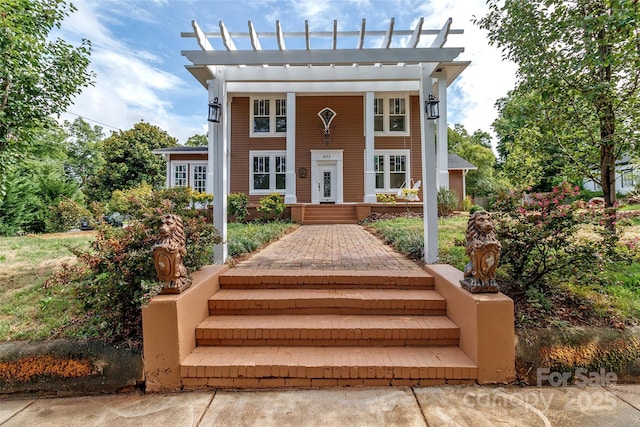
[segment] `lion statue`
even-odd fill
[[[470,292],[475,293],[494,293],[499,292],[499,288],[495,279],[495,271],[499,261],[500,256],[501,244],[497,241],[494,226],[489,213],[485,211],[477,211],[470,216],[466,232],[466,254],[470,257],[470,261],[466,266],[464,272],[464,279],[460,281],[461,285]]]
[[[188,275],[187,270],[183,263],[183,260],[186,254],[186,241],[182,219],[178,215],[169,214],[162,216],[158,234],[159,236],[157,241],[152,247],[154,263],[156,268],[158,279],[165,283],[161,293],[179,293],[186,289],[191,285],[191,281]]]

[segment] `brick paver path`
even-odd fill
[[[387,245],[381,240],[368,232],[360,225],[343,224],[345,225],[308,225],[302,226],[294,232],[271,244],[246,260],[239,263],[235,268],[250,269],[351,270],[385,270],[422,271],[421,267],[416,263],[395,251],[392,247]]]

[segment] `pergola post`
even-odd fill
[[[295,155],[296,149],[296,93],[288,92],[286,100],[286,118],[287,122],[286,139],[286,192],[284,200],[284,204],[297,204],[296,187],[296,159]]]
[[[439,100],[439,110],[440,116],[437,121],[437,184],[438,188],[442,188],[449,189],[448,154],[447,103],[447,83],[446,72],[443,71],[436,74],[437,80],[437,87],[438,91],[437,95]]]
[[[432,264],[438,262],[438,227],[437,204],[437,186],[435,134],[434,120],[426,120],[425,112],[421,110],[420,118],[421,126],[422,175],[423,187],[423,210],[424,242],[424,261],[428,264]],[[428,97],[432,90],[432,79],[429,73],[429,67],[425,64],[421,64],[420,95],[420,108],[424,108],[424,102]]]
[[[207,176],[214,194],[213,209],[213,223],[222,238],[222,242],[214,246],[214,256],[213,263],[218,264],[224,264],[228,257],[227,234],[227,225],[228,165],[228,136],[229,116],[228,111],[230,103],[226,98],[226,86],[224,78],[224,67],[217,67],[215,78],[207,82],[209,99],[218,98],[223,103],[220,123],[209,123],[209,138]]]
[[[374,111],[374,92],[366,92],[365,95],[365,178],[365,184],[364,186],[365,190],[364,203],[376,203],[377,201],[375,189],[375,173],[374,158],[375,142]]]

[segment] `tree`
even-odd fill
[[[500,157],[500,169],[515,187],[522,190],[530,187],[535,191],[548,192],[563,181],[578,183],[586,176],[593,176],[594,168],[584,166],[593,164],[591,160],[592,152],[587,145],[578,143],[581,139],[562,119],[552,120],[553,112],[548,110],[536,91],[523,92],[519,91],[511,91],[506,98],[500,98],[496,104],[499,111],[499,116],[492,125],[498,137],[497,149]],[[567,142],[573,131],[575,142],[566,152],[562,152],[562,146],[555,142],[554,134],[562,134]]]
[[[495,169],[496,158],[491,148],[491,136],[486,132],[477,129],[471,136],[462,124],[456,124],[453,129],[449,128],[448,131],[449,140],[454,142],[450,147],[450,152],[457,154],[474,165],[479,169],[470,171],[465,177],[467,193],[476,196],[485,196],[493,194],[501,187],[504,186],[497,177]]]
[[[164,184],[166,175],[166,162],[161,156],[151,153],[155,149],[177,146],[177,139],[158,127],[144,122],[138,122],[132,129],[115,132],[109,137],[103,141],[102,153],[105,163],[87,183],[85,191],[90,200],[105,201],[109,199],[113,190],[122,190],[136,187],[143,183],[151,184],[154,188],[159,188]]]
[[[96,125],[93,127],[88,123],[78,116],[73,122],[65,121],[64,128],[67,135],[66,141],[67,156],[64,167],[67,175],[79,184],[82,189],[90,176],[93,177],[104,163],[101,151],[102,140],[104,139],[104,134],[101,127]]]
[[[568,1],[558,0],[531,0],[527,1],[507,0],[488,0],[489,14],[475,22],[488,32],[490,42],[503,49],[503,57],[518,64],[518,86],[516,90],[522,94],[533,93],[540,98],[541,115],[537,119],[551,122],[547,142],[556,144],[558,155],[567,156],[573,151],[586,155],[581,159],[583,170],[596,169],[600,171],[599,182],[603,189],[606,207],[615,207],[615,161],[624,154],[637,151],[640,121],[636,118],[639,105],[640,53],[638,42],[640,35],[640,7],[637,1],[593,0]]]
[[[197,134],[188,138],[185,144],[186,146],[197,147],[207,147],[208,145],[208,140],[207,135],[201,134]]]
[[[88,40],[83,40],[79,46],[74,46],[60,39],[50,40],[49,33],[55,28],[59,28],[63,19],[76,9],[65,0],[3,0],[0,4],[0,54],[2,58],[0,62],[0,177],[5,177],[24,147],[30,143],[33,131],[51,124],[51,116],[63,113],[71,103],[74,96],[80,93],[82,88],[90,84],[93,74],[88,70],[91,45]],[[0,182],[0,194],[2,194],[2,182]]]

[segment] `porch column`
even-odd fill
[[[364,203],[377,203],[375,188],[374,149],[375,151],[374,108],[374,92],[366,92],[365,97],[365,178],[365,187]]]
[[[436,73],[439,104],[439,110],[440,116],[437,122],[437,178],[438,188],[444,188],[449,189],[448,155],[447,110],[447,81],[446,72]]]
[[[432,90],[432,79],[430,75],[430,70],[426,64],[421,64],[420,95],[420,113],[421,135],[423,195],[424,257],[424,262],[430,264],[438,262],[438,230],[437,201],[437,186],[435,134],[435,129],[433,120],[427,120],[423,110],[425,101]]]
[[[220,123],[209,122],[208,132],[209,136],[207,173],[209,182],[208,187],[213,190],[214,197],[213,222],[222,239],[222,243],[214,245],[214,264],[224,264],[228,258],[227,237],[227,212],[228,152],[228,133],[227,128],[229,121],[228,111],[231,103],[227,99],[226,87],[223,67],[217,67],[214,79],[208,81],[208,89],[209,101],[217,97],[222,105],[221,118]]]
[[[286,118],[287,122],[286,133],[286,190],[284,202],[286,204],[297,204],[296,179],[296,160],[295,156],[296,150],[296,93],[287,93],[286,106]]]

